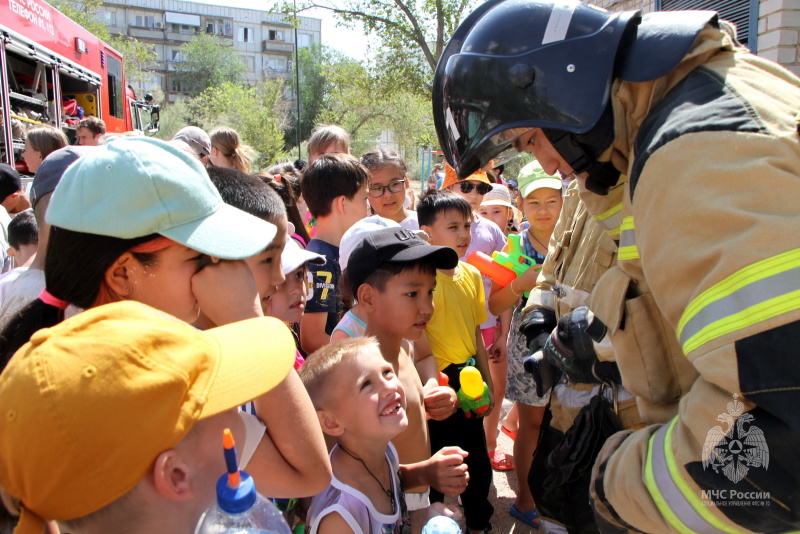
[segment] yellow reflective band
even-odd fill
[[[741,531],[724,523],[707,508],[682,477],[671,447],[672,433],[677,423],[677,416],[670,423],[661,427],[650,439],[645,469],[645,483],[659,510],[670,525],[681,533],[718,534],[722,533],[737,534]]]
[[[622,207],[622,202],[613,206],[607,210],[597,215],[591,215],[610,236],[616,240],[619,236],[621,231],[621,223],[622,217],[621,213]]]
[[[632,246],[620,247],[618,251],[618,260],[633,260],[639,258],[638,248],[634,245]]]
[[[634,222],[634,218],[631,216],[627,216],[622,220],[620,239],[618,253],[618,260],[624,261],[638,259],[639,257],[638,249],[636,246]]]
[[[677,335],[687,355],[710,341],[788,312],[800,308],[800,249],[795,249],[745,267],[703,292],[688,305],[678,324]]]

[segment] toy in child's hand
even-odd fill
[[[508,239],[509,252],[494,252],[491,258],[487,255],[479,251],[473,251],[467,257],[466,261],[478,269],[482,274],[503,287],[508,285],[519,276],[525,273],[528,269],[536,264],[535,260],[523,254],[520,235],[510,235]],[[529,291],[525,291],[524,297],[529,296]]]
[[[449,377],[444,373],[440,371],[438,373],[438,385],[441,386],[448,386],[449,384]]]
[[[457,392],[457,397],[460,403],[461,408],[464,412],[466,417],[470,418],[473,412],[476,414],[482,414],[488,410],[490,402],[488,386],[483,380],[481,375],[477,368],[470,366],[466,366],[460,372],[460,377],[461,387]]]

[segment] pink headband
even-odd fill
[[[65,310],[69,306],[69,302],[59,299],[54,296],[45,288],[41,292],[38,297],[44,303],[62,310]]]

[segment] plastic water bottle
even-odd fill
[[[463,534],[457,522],[450,517],[446,516],[435,516],[428,521],[422,530],[422,534]]]
[[[257,493],[253,479],[249,474],[238,469],[234,441],[229,429],[223,432],[223,445],[227,468],[227,472],[216,482],[217,502],[206,513],[204,517],[195,534],[291,534],[291,530],[280,511],[267,499]]]

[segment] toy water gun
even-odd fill
[[[471,417],[473,412],[476,414],[481,414],[488,411],[490,402],[488,386],[483,380],[481,375],[477,368],[470,366],[466,366],[460,372],[460,377],[461,387],[457,392],[457,397],[460,403],[461,408],[464,412],[467,418]]]
[[[508,239],[508,252],[494,252],[491,257],[479,251],[473,251],[467,256],[466,261],[475,267],[485,276],[502,287],[508,286],[515,279],[536,264],[535,260],[522,253],[521,240],[521,235],[510,235]],[[529,296],[529,291],[525,291],[524,297]]]
[[[445,386],[449,385],[449,377],[444,373],[440,371],[438,373],[438,385],[441,386]]]

